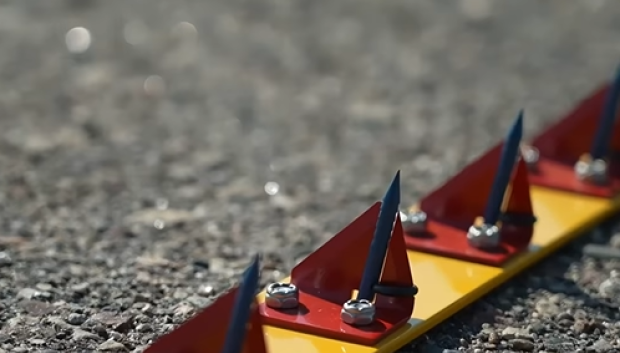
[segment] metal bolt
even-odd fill
[[[525,162],[528,166],[533,166],[537,164],[539,160],[540,156],[539,150],[535,147],[530,145],[524,145],[524,143],[521,147],[522,155]]]
[[[426,230],[427,222],[427,214],[420,210],[416,210],[409,212],[404,212],[400,211],[399,214],[403,227],[403,228],[406,233],[410,233],[421,232]]]
[[[582,159],[577,162],[575,166],[575,172],[578,179],[584,181],[588,181],[596,183],[605,183],[607,180],[607,176],[608,166],[606,161],[602,159],[589,160],[587,159]]]
[[[341,312],[341,320],[346,323],[350,325],[357,326],[363,326],[368,325],[373,323],[375,319],[376,310],[375,306],[371,301],[364,299],[351,299],[344,303]]]
[[[467,239],[470,245],[477,248],[481,249],[496,248],[500,243],[500,229],[495,225],[485,224],[480,225],[472,225],[469,229],[467,235]]]
[[[265,302],[268,307],[275,309],[289,309],[296,308],[299,304],[299,293],[298,289],[294,284],[278,282],[268,285],[266,289]]]

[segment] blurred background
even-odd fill
[[[68,1],[4,0],[0,4],[0,263],[1,332],[0,347],[8,351],[91,349],[136,350],[184,320],[234,282],[255,251],[265,253],[265,281],[282,277],[298,261],[353,219],[381,195],[397,169],[402,169],[403,203],[412,203],[500,139],[520,108],[524,108],[528,137],[559,117],[613,73],[620,59],[618,40],[620,3],[610,0],[542,1],[260,0],[194,0]],[[435,345],[440,348],[457,348],[481,327],[462,322],[455,324],[463,333]]]

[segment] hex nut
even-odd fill
[[[343,322],[353,326],[363,326],[372,324],[375,320],[376,310],[375,305],[371,301],[364,299],[356,300],[358,299],[351,299],[344,303],[341,312],[341,319]]]
[[[528,166],[533,166],[537,164],[539,160],[540,156],[540,152],[539,151],[536,147],[529,145],[522,145],[521,148],[523,159]]]
[[[398,212],[403,226],[403,230],[407,233],[423,232],[426,231],[427,223],[427,214],[420,210],[408,212]]]
[[[472,225],[469,229],[467,235],[467,239],[469,244],[475,248],[484,249],[494,248],[500,245],[500,229],[495,225],[485,224],[480,225]]]
[[[606,161],[602,159],[596,159],[591,161],[589,160],[582,160],[578,161],[575,165],[575,173],[578,179],[584,181],[589,181],[595,183],[603,183],[607,181],[608,166]]]
[[[265,304],[269,307],[275,309],[289,309],[296,308],[299,304],[299,292],[297,287],[291,283],[287,283],[277,282],[271,284],[267,286],[265,293]]]

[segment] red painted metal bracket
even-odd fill
[[[143,352],[145,353],[220,353],[223,347],[230,319],[231,310],[234,304],[237,288],[223,295],[200,313],[183,324],[173,331],[163,336],[152,345]],[[258,305],[254,304],[250,319],[250,323],[245,341],[244,353],[267,353],[262,325],[262,318],[258,311]]]
[[[340,316],[343,303],[352,298],[353,293],[359,286],[380,210],[381,203],[377,202],[364,213],[294,268],[291,273],[291,282],[296,285],[299,291],[299,307],[294,309],[273,309],[260,303],[260,311],[267,324],[298,331],[365,345],[373,345],[406,323],[411,316],[414,306],[414,297],[388,297],[378,294],[375,302],[376,312],[375,322],[367,326],[354,327],[342,322]],[[384,265],[380,284],[410,287],[414,284],[407,257],[401,220],[397,217]]]
[[[598,119],[601,115],[609,86],[605,85],[588,98],[583,101],[563,119],[550,127],[534,139],[532,145],[539,150],[539,160],[530,171],[530,182],[534,185],[538,185],[586,195],[601,197],[613,197],[620,192],[620,159],[618,155],[620,151],[620,119],[616,119],[611,145],[612,150],[615,154],[609,161],[610,179],[608,185],[596,185],[581,181],[576,178],[574,170],[575,163],[589,150],[594,137]]]
[[[527,165],[520,157],[513,173],[511,183],[505,194],[501,226],[501,243],[496,250],[483,250],[470,246],[467,240],[467,229],[482,215],[499,161],[503,143],[498,145],[466,167],[461,172],[423,199],[420,204],[420,209],[428,215],[426,232],[406,234],[405,239],[406,246],[411,249],[500,267],[508,260],[528,247],[533,234],[533,221],[534,217],[530,196]]]

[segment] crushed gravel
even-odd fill
[[[340,229],[380,196],[396,169],[402,168],[404,201],[411,203],[499,139],[519,108],[525,107],[527,136],[553,120],[611,74],[620,57],[618,39],[620,3],[612,1],[516,1],[464,0],[459,2],[342,0],[198,0],[70,1],[2,0],[0,8],[0,352],[136,352],[189,317],[236,281],[254,252],[265,253],[263,284],[283,276],[294,264]],[[402,352],[610,352],[619,351],[618,260],[595,260],[582,256],[579,242],[459,314]],[[608,243],[610,234],[596,232],[590,239]]]

